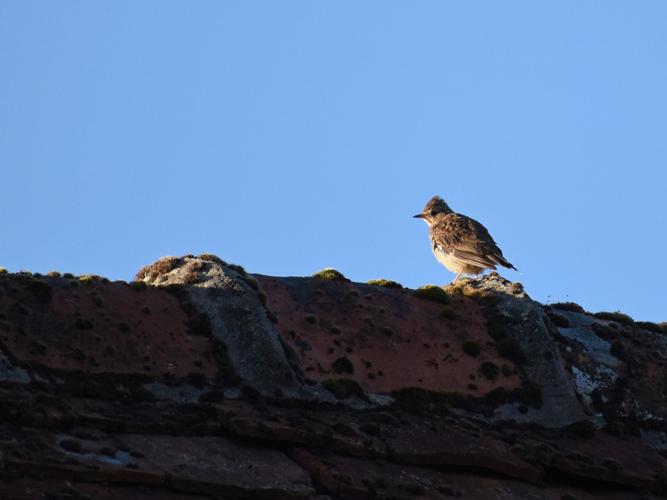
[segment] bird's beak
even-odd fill
[[[415,218],[422,218],[423,220],[424,216],[423,214],[419,214],[412,216]]]

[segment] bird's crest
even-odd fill
[[[428,201],[422,213],[427,213],[433,215],[440,213],[451,213],[452,211],[445,201],[441,197],[436,195]]]

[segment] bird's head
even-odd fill
[[[441,214],[447,214],[453,212],[442,198],[438,196],[435,196],[428,201],[428,202],[421,213],[414,216],[414,218],[420,218],[424,220],[428,225],[432,224],[435,219]]]

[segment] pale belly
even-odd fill
[[[456,273],[462,272],[464,267],[467,266],[463,262],[442,251],[438,247],[433,250],[434,255],[438,261],[442,264],[449,270]]]
[[[437,248],[433,248],[433,252],[437,260],[449,270],[455,273],[476,274],[480,273],[483,269],[479,267],[468,264]]]

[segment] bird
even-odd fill
[[[454,212],[440,196],[434,196],[428,202],[421,213],[413,216],[425,221],[429,228],[429,235],[433,252],[437,260],[456,275],[452,283],[458,280],[462,274],[478,275],[486,269],[495,270],[497,265],[516,270],[514,266],[504,257],[502,252],[485,227],[479,222],[465,215]]]

